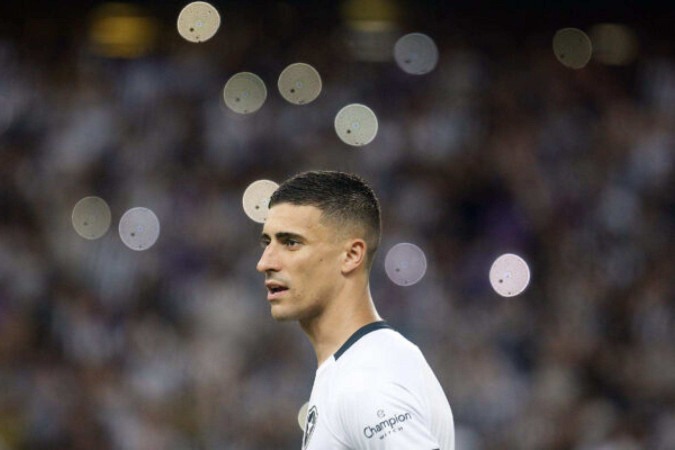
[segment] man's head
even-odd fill
[[[377,199],[371,188],[357,176],[339,172],[315,171],[298,174],[281,184],[270,200],[268,217],[264,225],[261,240],[264,250],[256,269],[265,274],[269,300],[272,305],[273,316],[278,319],[300,320],[309,319],[320,314],[347,290],[357,285],[363,288],[367,286],[367,275],[380,239],[380,211]]]
[[[379,246],[381,230],[381,223],[379,202],[371,187],[362,179],[356,175],[334,171],[312,171],[301,173],[282,183],[272,196],[269,203],[269,209],[278,204],[287,203],[298,206],[314,206],[322,212],[322,221],[335,228],[336,232],[342,234],[351,234],[363,238],[367,245],[367,267],[371,266],[375,252]]]

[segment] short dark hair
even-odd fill
[[[366,181],[357,175],[336,171],[308,171],[296,175],[283,182],[270,198],[269,207],[283,203],[314,206],[322,211],[322,217],[334,222],[338,227],[357,226],[363,230],[363,237],[367,245],[367,267],[371,266],[380,241],[381,227],[381,215],[379,202],[373,190]]]

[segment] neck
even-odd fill
[[[360,295],[351,295],[336,299],[317,316],[305,320],[301,320],[300,324],[314,348],[317,358],[318,365],[320,365],[340,348],[355,331],[368,324],[377,321],[382,320],[376,310],[367,286]]]

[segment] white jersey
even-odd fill
[[[332,356],[317,369],[309,404],[302,445],[302,450],[454,450],[454,424],[451,409],[441,386],[418,347],[406,339],[382,321],[369,324],[360,329]]]

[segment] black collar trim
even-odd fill
[[[394,329],[385,321],[378,321],[366,325],[362,327],[355,332],[350,337],[338,350],[333,356],[336,361],[343,354],[356,342],[361,338],[370,332],[375,331],[381,329]]]

